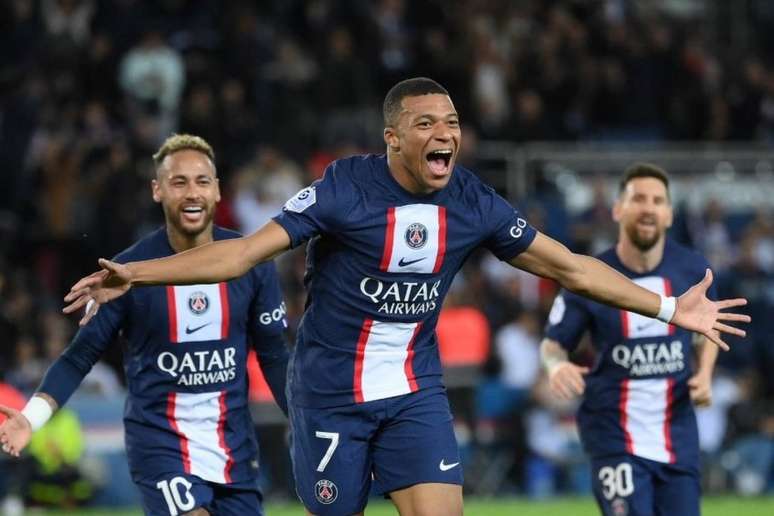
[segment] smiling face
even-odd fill
[[[621,230],[620,238],[626,238],[638,249],[643,252],[648,251],[665,238],[667,228],[671,227],[673,219],[673,212],[666,185],[660,180],[654,177],[638,177],[629,180],[613,208],[613,216],[615,221],[619,223]]]
[[[402,98],[401,105],[402,109],[395,124],[386,127],[384,131],[384,140],[387,145],[390,171],[401,186],[413,194],[425,195],[444,188],[450,179],[459,149],[461,138],[461,133],[458,115],[449,96],[442,94],[427,94]]]
[[[207,155],[195,150],[185,149],[167,155],[157,169],[157,177],[152,183],[153,199],[162,205],[168,227],[187,239],[194,239],[205,232],[211,230],[216,205],[220,200],[220,193],[214,165]]]

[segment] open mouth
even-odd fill
[[[426,157],[430,170],[437,175],[443,175],[448,172],[449,164],[453,154],[452,149],[442,149],[429,152]]]
[[[200,220],[203,215],[205,210],[203,206],[187,206],[182,209],[184,219],[191,222],[196,222]]]

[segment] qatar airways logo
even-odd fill
[[[637,344],[631,347],[624,345],[617,345],[613,347],[611,355],[614,362],[630,371],[630,376],[647,376],[661,374],[668,374],[682,371],[685,367],[685,360],[683,350],[683,344],[679,339],[671,342]]]
[[[391,315],[408,315],[423,314],[435,310],[438,304],[440,280],[433,282],[385,282],[369,277],[364,277],[360,284],[360,292],[373,303],[378,305],[378,312]]]
[[[181,358],[170,352],[162,352],[157,359],[157,367],[177,380],[177,385],[195,386],[200,385],[206,385],[226,382],[236,378],[235,347],[228,347],[223,349],[207,350],[184,353]]]

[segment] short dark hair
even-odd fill
[[[438,94],[449,95],[448,91],[442,86],[434,80],[424,77],[416,77],[401,81],[393,86],[388,92],[385,97],[383,107],[383,115],[385,127],[390,126],[394,126],[402,109],[402,99],[409,97],[432,94]]]
[[[625,190],[629,182],[637,178],[655,178],[663,183],[669,197],[669,177],[666,171],[662,168],[652,163],[639,162],[633,164],[626,168],[619,184],[619,194],[622,194]]]

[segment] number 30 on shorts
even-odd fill
[[[603,467],[599,470],[598,477],[602,485],[602,491],[603,495],[606,499],[611,500],[616,497],[624,498],[630,495],[634,492],[634,484],[631,464],[627,463],[621,463],[616,466],[607,466]]]
[[[323,472],[327,466],[331,459],[339,443],[339,432],[330,432],[316,431],[315,434],[316,438],[326,439],[331,441],[317,468],[317,472]]]

